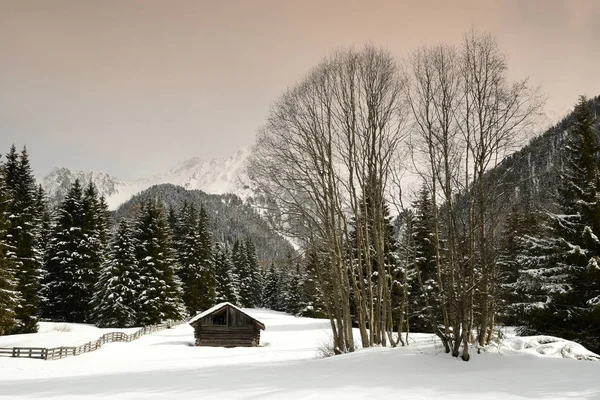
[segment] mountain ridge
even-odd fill
[[[127,181],[101,171],[88,171],[74,170],[64,167],[56,167],[47,175],[42,178],[41,184],[46,193],[51,204],[55,205],[61,202],[74,181],[78,178],[83,185],[88,185],[91,181],[95,184],[100,195],[105,197],[110,210],[115,210],[121,205],[136,195],[153,186],[163,184],[173,184],[189,190],[200,190],[212,194],[235,194],[244,201],[253,194],[246,171],[246,162],[250,153],[250,149],[244,148],[227,157],[220,157],[207,160],[199,157],[193,157],[178,164],[167,171],[148,178],[143,178]]]

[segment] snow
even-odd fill
[[[222,302],[196,315],[188,321],[189,325],[196,321],[228,305],[229,306],[239,311],[248,315],[248,314],[240,308],[229,302]],[[253,316],[249,315],[252,318],[256,320]],[[257,320],[257,322],[261,322],[259,321]]]
[[[133,333],[140,328],[124,328],[120,329],[110,328],[98,328],[92,325],[83,324],[63,323],[39,322],[39,332],[36,334],[22,334],[16,335],[0,336],[0,348],[15,347],[45,347],[49,348],[65,346],[78,346],[90,341],[96,340],[104,334],[112,332],[123,332],[129,334]],[[3,360],[4,359],[0,359],[0,364]],[[0,374],[0,380],[2,379]]]
[[[7,399],[161,399],[168,398],[187,399],[209,398],[232,399],[400,399],[600,399],[600,363],[563,358],[560,351],[538,351],[541,347],[553,343],[556,349],[572,344],[574,354],[586,351],[573,343],[550,337],[515,338],[510,335],[501,345],[489,347],[466,362],[444,354],[438,341],[428,334],[411,334],[409,346],[396,348],[374,348],[324,359],[316,358],[320,346],[328,342],[329,322],[325,320],[293,317],[285,314],[266,310],[244,310],[267,325],[258,348],[216,348],[194,347],[193,329],[187,324],[152,334],[130,343],[110,343],[91,353],[56,361],[0,358],[0,399]],[[43,340],[50,340],[53,335],[66,340],[72,335],[98,334],[97,327],[69,324],[71,332],[52,331],[55,324],[48,324],[40,334],[22,335],[17,339],[27,342],[43,334]],[[10,337],[1,337],[1,348]]]
[[[245,182],[249,182],[246,171],[247,160],[250,154],[249,147],[238,151],[231,156],[206,160],[197,157],[185,161],[166,172],[147,178],[143,178],[131,181],[125,181],[105,173],[97,172],[72,171],[66,168],[58,167],[42,179],[42,186],[50,198],[62,198],[77,177],[85,187],[90,181],[94,182],[100,195],[104,196],[110,210],[115,210],[121,205],[137,194],[155,185],[166,183],[177,185],[189,190],[198,189],[211,194],[223,194],[230,193],[238,195],[243,201],[253,194],[253,190]]]

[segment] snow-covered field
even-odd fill
[[[193,329],[187,324],[149,335],[130,343],[110,343],[95,352],[55,361],[0,358],[0,399],[196,399],[207,398],[232,399],[560,399],[600,399],[600,362],[584,361],[562,358],[589,355],[581,346],[547,337],[525,338],[508,338],[501,346],[493,346],[481,354],[474,354],[469,363],[444,355],[439,344],[428,334],[412,334],[409,346],[395,349],[376,348],[324,359],[317,359],[318,350],[328,339],[328,321],[294,317],[281,313],[264,310],[248,310],[250,314],[265,323],[267,330],[263,332],[260,348],[216,348],[194,347]],[[45,323],[38,334],[0,337],[0,347],[31,346],[77,345],[96,338],[107,331],[84,325]]]

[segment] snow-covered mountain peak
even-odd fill
[[[75,179],[79,179],[83,185],[87,185],[91,180],[97,186],[99,193],[105,197],[110,209],[115,209],[134,195],[154,185],[168,183],[178,185],[190,190],[197,189],[213,194],[221,194],[230,193],[235,194],[245,199],[251,195],[246,170],[247,161],[251,149],[241,149],[229,157],[221,157],[207,160],[202,158],[196,157],[186,160],[172,168],[168,171],[148,178],[143,178],[132,181],[125,181],[103,172],[89,171],[73,171],[64,167],[57,167],[42,180],[42,184],[52,202],[56,204],[62,200]]]

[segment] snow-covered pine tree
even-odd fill
[[[527,314],[531,308],[545,301],[547,297],[547,291],[541,290],[540,272],[548,267],[548,262],[551,258],[551,254],[554,248],[554,240],[545,234],[551,234],[546,224],[548,220],[546,214],[532,209],[528,203],[525,210],[520,210],[514,204],[506,219],[498,262],[499,280],[498,320],[507,325],[518,326],[524,324],[528,318]]]
[[[36,198],[36,206],[41,219],[40,234],[40,242],[39,247],[42,254],[46,254],[48,242],[51,234],[52,219],[45,191],[40,184],[37,189]]]
[[[386,273],[389,299],[391,310],[390,314],[392,321],[389,322],[394,327],[391,329],[397,329],[398,324],[404,323],[407,317],[402,315],[402,313],[406,314],[408,299],[408,291],[405,287],[407,282],[406,271],[402,266],[400,262],[400,250],[396,236],[397,236],[392,216],[391,217],[388,205],[384,205],[382,225],[383,225],[384,255],[383,260],[385,264],[383,269]]]
[[[590,103],[585,97],[581,97],[573,112],[574,124],[569,134],[569,143],[559,191],[559,203],[565,215],[557,216],[562,248],[562,257],[567,275],[566,280],[569,290],[554,297],[548,310],[554,309],[553,315],[560,319],[559,331],[563,337],[575,339],[597,353],[600,349],[600,239],[600,160],[600,148],[597,131],[594,127],[597,121]]]
[[[322,268],[317,264],[324,261],[319,259],[318,255],[314,252],[308,254],[304,260],[305,266],[305,273],[300,286],[300,290],[304,307],[304,308],[301,312],[302,316],[309,317],[323,318],[326,316],[326,312],[324,308],[322,297],[317,281],[318,268]]]
[[[232,253],[232,260],[234,268],[234,278],[237,282],[238,288],[238,296],[239,302],[242,307],[255,307],[261,305],[262,285],[261,278],[255,248],[252,239],[248,238],[244,241],[236,240],[234,243]]]
[[[162,206],[151,200],[142,205],[136,220],[134,234],[136,250],[136,256],[139,267],[141,289],[138,299],[141,306],[136,323],[141,325],[156,324],[169,319],[179,319],[184,313],[184,308],[181,299],[181,291],[180,282],[176,275],[178,268],[175,252],[172,247],[169,227]]]
[[[205,310],[213,306],[215,303],[216,292],[215,291],[215,270],[214,261],[212,253],[212,241],[209,224],[208,216],[205,207],[201,205],[198,216],[197,229],[199,240],[199,258],[201,269],[200,281],[202,294],[199,303],[200,309]]]
[[[233,278],[239,305],[247,308],[251,298],[249,281],[250,281],[249,273],[247,269],[246,254],[243,242],[238,239],[236,239],[233,245],[231,253],[231,259],[233,268],[232,273]]]
[[[43,317],[57,321],[76,322],[86,322],[86,318],[89,313],[89,304],[94,288],[87,278],[88,274],[81,271],[81,267],[87,262],[83,259],[87,249],[87,241],[83,229],[84,223],[83,194],[80,182],[76,180],[59,206],[57,210],[51,237],[48,244],[42,295],[45,300],[43,306]]]
[[[225,302],[229,302],[236,305],[238,302],[234,285],[234,280],[232,274],[233,266],[229,252],[226,246],[222,246],[218,243],[216,243],[214,249],[213,256],[215,272],[215,294],[217,303]]]
[[[522,251],[519,245],[518,236],[522,227],[521,222],[525,216],[513,205],[506,219],[503,238],[501,240],[501,249],[497,265],[500,279],[499,286],[498,314],[497,319],[505,324],[513,325],[523,323],[518,321],[522,321],[522,311],[517,307],[513,307],[513,303],[518,303],[520,300],[515,293],[516,283],[519,277],[519,264],[516,256]]]
[[[105,259],[108,237],[108,214],[104,200],[99,197],[97,190],[94,184],[90,181],[83,194],[82,204],[83,212],[83,222],[82,231],[85,241],[81,244],[84,248],[83,258],[79,274],[86,287],[93,288],[98,281],[102,265]],[[85,314],[85,321],[91,321],[93,290],[88,297],[82,299],[84,304],[88,305]]]
[[[265,284],[263,292],[263,306],[270,309],[274,310],[278,310],[278,306],[280,301],[280,296],[279,277],[276,271],[273,263],[271,263],[265,277]]]
[[[178,215],[173,206],[170,206],[168,210],[168,221],[172,232],[173,244],[178,256],[179,264],[179,268],[177,274],[181,281],[182,293],[182,300],[187,311],[187,316],[192,316],[202,309],[197,306],[201,295],[200,280],[200,265],[198,253],[200,248],[198,231],[196,229],[198,216],[194,204],[189,204],[184,202]]]
[[[182,282],[183,300],[189,316],[212,307],[215,303],[215,278],[210,236],[208,229],[208,219],[203,207],[197,212],[194,203],[183,206],[175,228],[178,232],[179,240],[177,247],[179,256],[180,267],[178,274]]]
[[[41,215],[40,240],[39,248],[42,253],[42,271],[40,275],[39,305],[40,309],[40,314],[43,314],[44,303],[45,305],[48,300],[44,297],[43,282],[45,283],[46,269],[48,258],[48,251],[50,240],[52,236],[55,218],[54,218],[47,199],[46,194],[41,185],[39,185],[36,196],[36,202],[39,215]]]
[[[10,148],[8,152],[5,157],[6,159],[2,166],[3,172],[4,182],[7,192],[7,196],[9,200],[13,194],[9,192],[16,190],[17,183],[19,179],[18,171],[19,167],[19,155],[14,144]]]
[[[568,132],[565,158],[560,176],[561,183],[558,195],[558,205],[561,213],[553,214],[546,235],[532,235],[531,242],[538,248],[552,248],[549,255],[544,254],[537,276],[543,289],[547,291],[548,298],[545,303],[530,313],[526,326],[529,331],[546,333],[578,341],[594,351],[600,351],[600,278],[598,263],[600,255],[600,172],[598,164],[600,160],[600,148],[598,144],[598,135],[594,128],[595,120],[594,114],[587,99],[581,97],[573,113],[574,124]],[[528,267],[528,271],[536,270]]]
[[[295,270],[288,281],[286,293],[285,304],[285,311],[293,315],[296,315],[303,309],[302,298],[300,291],[300,282],[301,278],[300,273],[300,267],[297,263]]]
[[[287,300],[289,296],[288,290],[290,286],[290,282],[293,275],[293,266],[286,261],[280,267],[277,271],[279,290],[278,297],[273,309],[277,311],[281,311],[285,312],[287,307]]]
[[[137,319],[137,313],[141,306],[138,302],[140,287],[140,280],[133,238],[133,232],[128,221],[124,219],[120,221],[118,229],[111,241],[106,261],[103,263],[99,279],[95,286],[96,291],[92,299],[93,309],[93,320],[98,327],[129,327],[134,326]]]
[[[15,309],[21,301],[19,294],[16,290],[16,283],[14,277],[14,262],[6,256],[9,250],[6,236],[9,224],[9,201],[6,188],[4,174],[5,174],[4,165],[0,164],[0,311],[0,335],[4,335],[10,333],[16,325],[15,314]]]
[[[515,322],[523,324],[520,333],[531,334],[541,333],[534,328],[532,322],[549,301],[551,297],[566,290],[565,277],[559,262],[559,254],[556,249],[560,247],[560,238],[556,236],[555,227],[556,221],[555,214],[542,211],[528,214],[526,218],[528,222],[518,234],[516,238],[516,245],[519,250],[517,254],[511,256],[517,261],[518,274],[517,281],[509,286],[514,301],[508,306],[508,311],[516,320]]]
[[[251,239],[247,238],[245,242],[244,248],[246,252],[247,271],[249,272],[250,282],[249,290],[250,298],[250,305],[246,307],[258,307],[262,302],[262,290],[263,284],[256,252],[255,246]]]
[[[110,221],[111,215],[108,205],[104,196],[100,196],[98,202],[98,235],[101,243],[106,249],[111,239],[110,229],[111,225]]]
[[[43,254],[40,248],[41,220],[36,200],[37,190],[27,151],[25,146],[17,158],[14,145],[7,156],[7,170],[11,176],[7,181],[7,189],[9,196],[9,209],[10,214],[7,241],[9,246],[12,250],[9,257],[15,261],[15,277],[21,300],[16,310],[17,325],[12,333],[26,333],[37,332],[37,324],[39,316],[39,293]]]
[[[433,205],[429,191],[426,185],[422,185],[416,201],[412,204],[414,211],[414,216],[412,220],[412,244],[413,248],[412,267],[414,274],[409,281],[410,303],[410,317],[409,321],[411,331],[422,332],[431,331],[431,313],[439,317],[440,295],[438,281],[436,275],[436,260],[437,254],[436,245],[434,240]]]
[[[181,221],[181,216],[185,214],[189,206],[188,202],[184,201],[181,209],[178,216],[178,214],[173,205],[169,205],[167,213],[167,219],[169,227],[171,231],[172,241],[174,247],[179,253],[179,246],[181,241],[182,231],[185,227]]]

